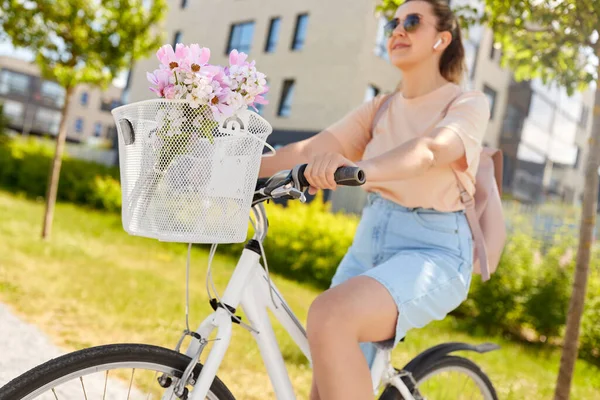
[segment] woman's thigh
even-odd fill
[[[322,293],[314,302],[309,313],[309,330],[314,327],[311,323],[320,325],[316,330],[326,329],[351,336],[359,342],[379,342],[394,336],[396,329],[396,324],[398,313],[396,302],[387,289],[375,279],[365,276],[357,276],[348,279]],[[311,313],[314,320],[310,321]]]

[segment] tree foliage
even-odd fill
[[[144,56],[161,45],[162,38],[155,25],[161,21],[166,7],[164,0],[154,0],[148,7],[143,0],[0,0],[0,24],[3,35],[7,37],[15,47],[27,48],[35,54],[36,62],[45,78],[57,81],[62,87],[69,88],[81,83],[103,86],[108,85],[119,72],[129,67],[132,61]]]
[[[582,90],[590,83],[596,80],[597,60],[594,54],[598,52],[599,47],[598,30],[600,26],[600,2],[596,0],[527,0],[513,1],[503,0],[461,1],[453,0],[451,5],[461,22],[462,27],[467,29],[475,23],[487,25],[494,33],[495,44],[502,49],[502,64],[514,71],[516,80],[528,80],[538,78],[545,83],[553,82],[564,87],[570,95],[577,89]],[[391,15],[404,0],[382,0],[376,9],[387,16]]]
[[[166,0],[0,0],[0,20],[1,34],[9,38],[15,47],[28,49],[35,54],[36,62],[44,78],[58,82],[66,91],[66,97],[62,112],[55,154],[47,187],[46,204],[42,234],[43,239],[50,235],[64,147],[67,134],[66,115],[74,88],[79,84],[87,84],[105,88],[119,72],[131,66],[135,60],[160,47],[162,43],[162,36],[157,26],[166,12]]]

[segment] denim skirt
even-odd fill
[[[395,337],[376,343],[361,343],[361,348],[370,364],[377,348],[390,349],[396,346],[409,330],[422,327],[434,320],[440,320],[457,307],[466,299],[471,281],[473,258],[473,243],[471,231],[464,211],[444,212],[420,208],[407,208],[371,192],[362,215],[353,243],[338,267],[332,281],[332,287],[356,276],[368,276],[377,281],[386,288],[396,303],[398,311]]]

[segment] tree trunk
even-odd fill
[[[596,90],[593,123],[585,175],[584,195],[582,209],[579,242],[574,280],[567,318],[565,336],[556,388],[554,398],[556,400],[568,400],[573,373],[578,352],[580,325],[584,307],[589,268],[591,248],[593,244],[593,231],[595,227],[597,208],[599,183],[598,172],[600,164],[600,78]],[[596,53],[600,56],[600,50]]]
[[[49,237],[51,231],[54,211],[61,168],[67,133],[67,112],[71,99],[73,88],[66,88],[66,94],[65,103],[62,110],[61,121],[58,135],[56,139],[56,148],[51,169],[49,176],[46,195],[46,205],[43,223],[42,236],[43,240]]]

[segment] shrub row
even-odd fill
[[[454,313],[471,326],[493,333],[507,333],[530,337],[536,340],[558,342],[563,334],[574,268],[574,259],[565,258],[566,250],[575,248],[574,237],[558,233],[561,239],[540,258],[540,243],[527,234],[517,232],[510,236],[497,272],[489,282],[482,283],[478,276],[474,277],[469,297]],[[267,205],[270,223],[269,234],[265,242],[265,249],[270,270],[324,290],[328,287],[335,270],[351,243],[358,223],[357,217],[331,213],[318,195],[316,200],[307,205],[292,201],[286,208],[273,204]],[[119,211],[121,203],[118,169],[66,157],[63,164],[58,193],[59,199],[111,211]],[[44,196],[53,150],[47,143],[31,140],[1,140],[0,145],[0,186],[16,192],[23,192],[32,197]],[[600,363],[600,253],[596,251],[592,260],[587,300],[581,335],[581,355]],[[219,251],[238,255],[243,245],[220,246]]]
[[[11,191],[23,193],[32,198],[45,196],[54,150],[52,142],[42,141],[34,139],[15,139],[1,138],[0,143],[0,186]],[[121,203],[118,169],[86,161],[70,158],[67,154],[63,159],[57,195],[58,200],[88,205],[95,208],[116,211],[120,210]]]

